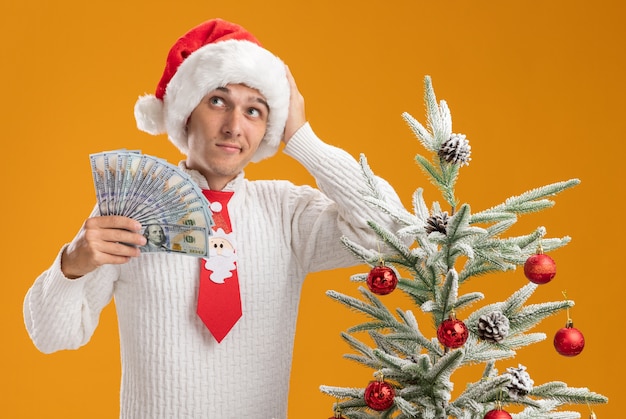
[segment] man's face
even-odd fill
[[[147,227],[148,231],[147,232],[147,239],[151,242],[156,245],[160,245],[164,243],[165,241],[165,236],[163,231],[161,227],[156,225],[152,225]]]
[[[225,87],[216,89],[208,93],[190,115],[187,126],[189,150],[187,158],[187,167],[199,171],[206,177],[211,189],[221,189],[231,180],[238,175],[252,158],[266,132],[269,109],[264,97],[255,89],[239,84],[230,84]]]

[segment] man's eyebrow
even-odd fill
[[[254,95],[250,97],[253,101],[257,102],[265,106],[268,110],[270,109],[269,105],[265,99],[259,96]],[[214,89],[230,95],[231,91],[228,87],[224,86],[220,86]]]
[[[260,97],[256,97],[255,100],[263,105],[269,110],[270,108],[267,102],[267,101]]]

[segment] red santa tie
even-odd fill
[[[200,258],[200,277],[197,313],[217,341],[222,341],[242,315],[240,291],[236,266],[236,255],[235,244],[231,238],[232,229],[228,212],[227,205],[234,192],[203,190],[203,193],[209,201],[215,225],[213,227],[214,233],[211,237],[209,255],[208,259]]]

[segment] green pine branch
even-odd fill
[[[521,214],[539,211],[551,207],[555,204],[554,201],[544,198],[555,195],[580,183],[580,179],[569,179],[571,180],[554,183],[533,189],[519,195],[508,198],[505,202],[485,210],[477,215],[480,217],[493,212],[504,212],[516,214]]]

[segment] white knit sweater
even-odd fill
[[[306,186],[296,186],[286,181],[248,181],[241,174],[224,189],[236,191],[228,206],[238,249],[238,270],[244,315],[219,345],[196,315],[199,259],[188,256],[162,253],[144,254],[124,265],[106,265],[76,280],[65,279],[60,269],[60,254],[49,269],[38,278],[27,294],[24,304],[24,316],[27,329],[35,345],[44,353],[78,348],[89,341],[97,325],[101,310],[114,298],[119,322],[122,368],[120,418],[235,418],[266,419],[286,417],[289,378],[299,298],[303,279],[310,272],[354,265],[359,262],[340,244],[339,237],[345,235],[370,248],[376,248],[376,239],[365,222],[373,220],[393,228],[392,222],[385,215],[362,204],[359,193],[365,187],[358,163],[349,154],[318,139],[307,124],[296,133],[284,150],[307,168],[317,181],[319,190]],[[379,180],[390,201],[399,202],[396,194],[386,182]],[[206,181],[198,172],[190,171],[193,179],[206,189]]]

